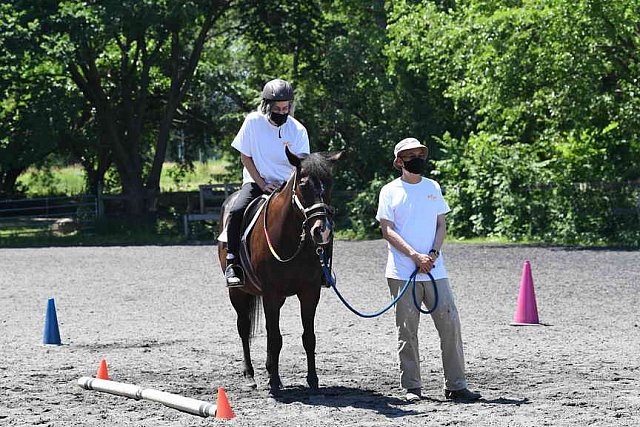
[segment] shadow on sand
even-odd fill
[[[278,402],[287,404],[297,402],[315,406],[321,406],[341,408],[350,407],[374,411],[389,418],[393,418],[411,415],[417,415],[425,412],[424,408],[417,409],[404,409],[404,405],[414,408],[419,405],[427,403],[436,404],[472,404],[513,405],[518,406],[531,403],[527,398],[519,399],[512,399],[501,397],[494,399],[482,399],[472,402],[442,400],[426,397],[421,402],[411,403],[397,397],[389,396],[374,391],[340,386],[321,387],[317,393],[311,393],[308,388],[301,386],[282,389],[279,394],[273,398]]]
[[[417,415],[423,411],[407,410],[400,407],[410,405],[407,402],[396,397],[387,396],[374,391],[340,386],[321,387],[317,393],[310,393],[308,388],[300,386],[301,387],[288,387],[280,391],[278,395],[273,398],[277,401],[285,404],[297,402],[315,406],[322,406],[338,408],[345,408],[350,407],[371,410],[390,418],[402,417],[409,415]]]

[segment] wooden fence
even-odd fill
[[[70,197],[52,197],[21,199],[10,199],[0,200],[0,236],[2,231],[11,236],[31,235],[42,233],[67,233],[92,227],[99,215],[98,200],[95,195],[81,195]]]

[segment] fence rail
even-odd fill
[[[0,231],[15,236],[57,232],[69,232],[77,230],[90,228],[98,217],[98,201],[96,196],[90,195],[81,195],[70,197],[53,197],[0,200]]]

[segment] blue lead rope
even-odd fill
[[[438,292],[435,281],[431,273],[427,273],[432,283],[434,292],[434,302],[432,310],[425,310],[421,309],[421,305],[418,301],[416,295],[416,278],[415,274],[417,273],[418,269],[416,269],[414,273],[413,279],[413,283],[412,294],[415,307],[423,314],[430,314],[434,312],[437,307],[438,303]]]
[[[392,300],[386,307],[374,313],[361,313],[350,305],[338,290],[336,286],[336,281],[327,265],[326,258],[323,252],[319,253],[323,274],[339,298],[346,307],[355,314],[364,318],[371,318],[379,316],[383,314],[396,304],[402,297],[406,291],[410,283],[413,283],[412,294],[415,307],[423,314],[430,314],[437,308],[438,300],[438,293],[435,281],[431,273],[427,273],[432,283],[434,291],[434,306],[429,310],[425,310],[421,309],[421,304],[418,302],[415,289],[416,285],[416,278],[419,268],[416,268],[404,285],[397,297]]]

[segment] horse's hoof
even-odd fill
[[[281,390],[279,389],[270,389],[268,393],[268,397],[271,398],[275,398],[281,395]]]
[[[319,382],[317,377],[314,378],[308,379],[307,378],[307,382],[310,390],[316,390],[316,392],[319,388]]]
[[[282,384],[279,384],[275,386],[270,386],[269,391],[268,393],[270,397],[275,397],[280,395],[283,388]]]
[[[252,391],[256,389],[257,389],[257,383],[254,381],[246,381],[242,386],[242,390],[245,391]]]

